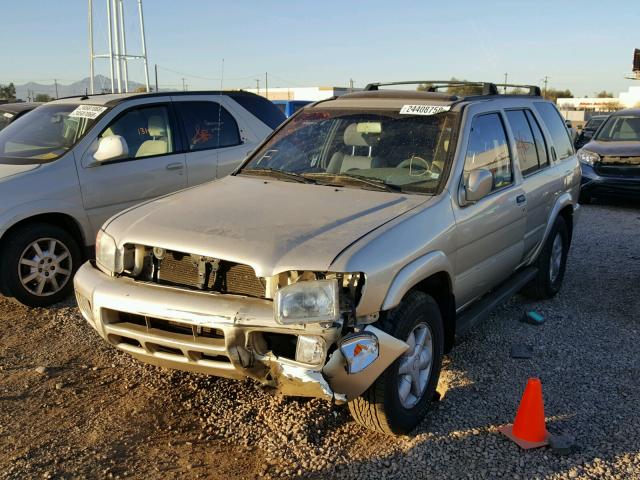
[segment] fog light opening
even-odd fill
[[[309,364],[317,364],[321,363],[325,356],[326,346],[326,342],[322,337],[316,336],[311,336],[302,335],[298,336],[296,352],[296,361]]]

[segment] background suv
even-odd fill
[[[127,94],[73,97],[47,103],[12,123],[0,132],[0,291],[29,306],[41,306],[56,302],[69,293],[72,287],[71,278],[94,242],[97,230],[112,215],[137,203],[227,175],[285,118],[278,108],[262,97],[247,92],[189,92],[179,93]]]
[[[366,427],[388,433],[408,432],[424,417],[435,392],[444,354],[453,347],[455,336],[469,329],[497,304],[523,288],[534,298],[550,298],[561,289],[572,234],[580,182],[580,170],[565,124],[554,105],[540,97],[538,87],[530,87],[530,95],[499,95],[496,84],[464,84],[481,90],[477,95],[460,96],[435,91],[441,82],[424,82],[432,91],[385,90],[375,83],[363,91],[315,103],[294,115],[230,176],[131,209],[107,221],[98,235],[95,264],[85,263],[75,277],[76,296],[84,318],[107,342],[147,363],[232,378],[250,377],[285,394],[316,397],[347,403],[355,419]]]
[[[610,115],[599,128],[593,138],[579,150],[577,155],[582,167],[582,187],[580,197],[581,203],[589,203],[594,196],[608,196],[640,198],[640,109],[625,109]]]

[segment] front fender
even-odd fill
[[[72,203],[64,201],[58,201],[51,199],[47,199],[22,204],[15,207],[0,214],[0,239],[4,236],[5,232],[18,223],[29,218],[45,214],[63,214],[73,218],[78,225],[85,239],[89,237],[88,233],[91,229],[87,216],[83,209]]]
[[[382,306],[382,310],[388,310],[397,306],[408,291],[419,282],[437,273],[445,272],[451,278],[453,278],[453,268],[447,256],[441,251],[434,251],[420,257],[403,267],[394,278],[388,291]]]

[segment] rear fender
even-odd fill
[[[575,210],[577,205],[574,205],[572,195],[568,192],[563,192],[557,199],[549,215],[543,238],[537,247],[532,252],[527,260],[526,264],[530,264],[536,260],[550,234],[554,224],[561,210],[570,205]]]

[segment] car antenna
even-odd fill
[[[222,58],[221,65],[220,89],[219,94],[220,98],[219,107],[218,117],[217,140],[217,144],[220,145],[221,125],[222,98],[223,92],[224,67],[224,58]]]
[[[84,96],[81,97],[80,100],[85,100],[89,99],[87,88],[85,88],[85,92]]]

